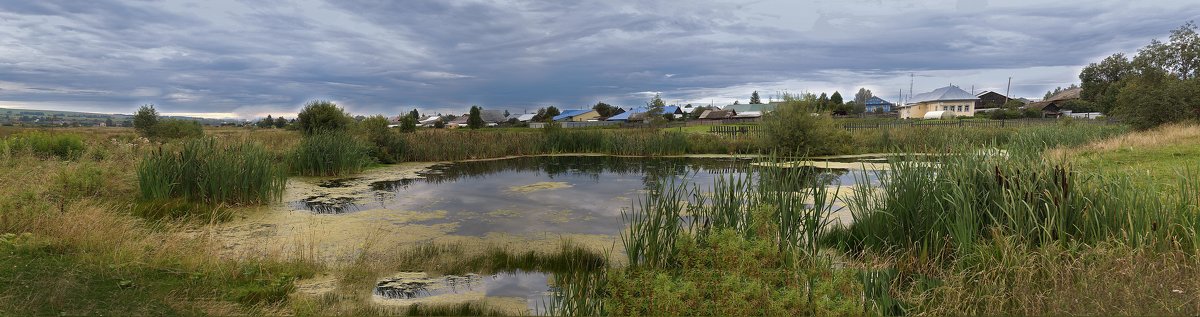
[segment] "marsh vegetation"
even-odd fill
[[[321,113],[299,117],[312,129],[297,131],[220,128],[204,130],[203,136],[139,138],[134,130],[0,130],[0,232],[0,258],[13,265],[0,268],[0,314],[280,314],[325,315],[464,314],[648,315],[679,314],[799,315],[928,314],[1194,314],[1200,312],[1197,252],[1200,248],[1199,163],[1187,158],[1196,141],[1194,125],[1177,125],[1131,134],[1125,126],[1063,123],[1033,127],[987,128],[925,127],[833,132],[813,114],[786,117],[803,122],[804,134],[764,132],[757,137],[729,137],[671,129],[396,130],[371,117],[360,122],[338,119],[336,104],[313,104]],[[373,293],[379,283],[407,271],[435,278],[448,275],[535,274],[545,291],[525,298],[474,292],[456,293],[456,300],[393,301]],[[787,166],[814,154],[898,153],[862,166],[853,172]],[[324,193],[326,198],[346,198],[340,212],[321,214],[301,202]],[[1103,165],[1137,153],[1158,153],[1131,162],[1161,160],[1170,164],[1149,169]],[[664,156],[714,154],[717,158],[665,158]],[[810,105],[800,97],[793,103],[802,115]],[[729,154],[762,154],[754,159],[731,159]],[[777,142],[801,135],[806,142]]]

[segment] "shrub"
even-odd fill
[[[300,129],[307,135],[311,135],[327,131],[340,131],[345,130],[353,124],[353,120],[342,108],[331,102],[330,101],[310,101],[297,116],[297,123]]]
[[[138,167],[139,188],[142,200],[154,200],[181,198],[191,202],[243,204],[259,204],[281,199],[286,179],[285,169],[273,161],[270,154],[258,144],[248,142],[220,145],[213,138],[189,140],[177,151],[162,148],[146,156]]]
[[[381,163],[397,163],[401,161],[401,153],[404,147],[403,141],[394,129],[388,127],[390,121],[382,115],[376,115],[365,119],[359,123],[358,127],[360,132],[368,141],[374,145],[371,152],[371,156]],[[406,116],[402,119],[406,122],[413,122],[410,117]]]
[[[290,165],[293,172],[300,175],[313,176],[334,176],[359,172],[366,166],[371,163],[369,146],[358,140],[348,133],[341,131],[330,131],[318,133],[305,137],[289,157]]]
[[[763,123],[761,135],[764,139],[764,144],[773,147],[783,153],[809,155],[821,155],[851,152],[851,148],[845,141],[849,135],[841,127],[837,126],[828,114],[819,110],[818,101],[810,96],[802,97],[784,96],[784,104],[780,105],[777,110],[767,114]]]
[[[201,125],[195,121],[172,119],[159,121],[153,129],[152,137],[163,139],[198,138],[202,137],[204,133]]]
[[[136,131],[143,136],[150,137],[155,133],[154,129],[158,122],[158,117],[159,115],[153,105],[144,105],[136,112],[133,118],[133,126]]]

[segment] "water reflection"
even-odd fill
[[[457,224],[453,234],[479,236],[491,233],[567,233],[615,235],[621,231],[620,213],[623,208],[629,208],[639,194],[661,179],[674,178],[681,182],[695,183],[704,191],[709,191],[718,175],[746,175],[751,168],[750,160],[726,158],[642,158],[599,156],[546,156],[439,164],[420,174],[421,178],[392,180],[373,183],[355,198],[317,196],[291,203],[293,208],[322,213],[341,213],[372,209],[384,209],[414,211],[446,211],[446,217],[427,221],[420,224],[452,223]],[[809,176],[819,178],[823,184],[848,185],[865,176],[862,171],[811,169]],[[344,186],[345,181],[333,180],[321,183],[328,186]]]

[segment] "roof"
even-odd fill
[[[743,112],[737,113],[733,116],[736,118],[755,118],[762,117],[763,113],[762,112],[754,111],[746,111],[748,112]]]
[[[489,123],[498,123],[507,121],[507,118],[504,114],[504,110],[480,110],[480,116],[483,121]]]
[[[636,108],[632,108],[621,113],[608,118],[607,121],[628,121],[633,114],[642,113],[648,111],[645,107],[638,107]]]
[[[782,102],[773,102],[765,104],[746,104],[728,105],[723,108],[723,110],[731,110],[739,113],[742,112],[752,111],[763,112],[767,112],[774,111],[778,106]]]
[[[887,101],[880,98],[876,96],[873,96],[864,101],[864,105],[867,106],[872,106],[891,105],[895,105],[892,103]]]
[[[731,110],[706,110],[699,115],[699,119],[725,119],[734,117],[737,114]]]
[[[933,101],[975,100],[979,99],[978,97],[955,86],[952,85],[936,89],[930,92],[918,94],[912,97],[912,100],[909,101],[910,104]]]
[[[1051,96],[1043,101],[1061,101],[1075,99],[1080,99],[1082,89],[1078,87],[1073,88],[1069,88]]]
[[[665,114],[679,114],[683,113],[683,112],[680,107],[676,106],[664,106],[663,109],[662,113]]]
[[[537,115],[535,114],[522,114],[518,116],[517,115],[517,120],[521,122],[530,121]]]
[[[583,110],[568,110],[562,111],[559,115],[552,118],[553,121],[557,121],[567,119],[594,111],[595,110],[589,109]]]

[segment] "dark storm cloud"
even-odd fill
[[[545,105],[580,107],[600,100],[626,106],[640,105],[654,91],[674,102],[744,100],[749,91],[853,90],[862,85],[884,92],[908,88],[909,73],[915,73],[917,92],[950,83],[994,90],[1011,75],[1017,95],[1035,97],[1050,88],[1072,82],[1080,66],[1117,51],[1130,52],[1200,14],[1200,4],[1185,2],[1076,1],[1047,4],[1036,1],[769,1],[747,2],[691,1],[326,1],[86,1],[0,1],[0,105],[128,113],[140,103],[153,103],[171,113],[233,113],[244,116],[294,112],[304,101],[316,98],[336,100],[356,113],[395,113],[415,107],[437,112],[463,112],[470,103],[519,111]]]

